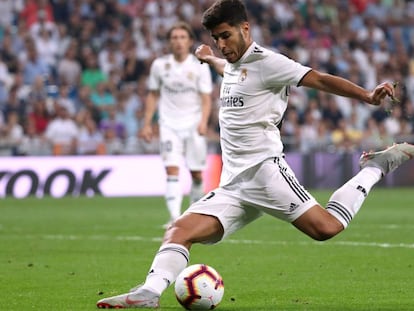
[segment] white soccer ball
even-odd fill
[[[196,264],[189,266],[179,274],[175,282],[175,294],[178,301],[186,310],[210,310],[215,308],[222,300],[224,292],[224,286],[222,278],[218,272],[213,268],[204,264]]]

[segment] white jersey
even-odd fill
[[[235,176],[270,157],[280,156],[283,150],[278,124],[280,123],[287,106],[290,85],[297,85],[311,68],[302,65],[282,55],[262,47],[253,42],[241,59],[235,63],[227,63],[224,69],[223,78],[220,93],[220,111],[219,115],[223,166],[220,184],[225,185],[232,181]]]
[[[177,130],[188,129],[197,126],[201,118],[201,100],[200,93],[209,94],[212,92],[212,80],[210,70],[208,64],[202,64],[193,54],[189,54],[185,61],[180,63],[175,60],[172,54],[168,54],[155,60],[152,64],[149,77],[148,84],[149,90],[156,90],[160,92],[160,97],[158,105],[159,113],[159,120],[160,124]]]

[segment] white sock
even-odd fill
[[[155,292],[161,295],[164,290],[175,281],[179,273],[187,266],[189,259],[189,251],[183,246],[179,244],[169,243],[160,247],[160,248],[154,258],[150,271],[142,288]]]
[[[375,167],[364,167],[361,171],[333,193],[327,205],[326,210],[341,222],[345,229],[361,207],[366,197],[372,188],[381,178],[382,174],[381,170]]]
[[[177,218],[181,215],[181,206],[183,197],[181,185],[178,176],[170,175],[167,178],[166,191],[165,198],[167,207],[170,214],[170,218],[173,220]]]
[[[203,181],[196,182],[193,180],[190,192],[190,204],[191,204],[199,200],[204,194],[204,186]]]

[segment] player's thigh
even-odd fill
[[[187,138],[184,151],[186,164],[190,171],[200,171],[204,170],[206,166],[207,152],[207,141],[205,136],[199,135],[195,128],[188,138]]]
[[[295,220],[317,203],[314,197],[300,184],[291,168],[282,157],[269,159],[254,167],[246,171],[241,185],[240,186],[242,199],[257,207],[259,209],[268,214],[286,221],[291,222]]]
[[[179,166],[182,160],[182,157],[184,145],[183,140],[177,133],[177,132],[168,127],[160,126],[160,153],[165,166]]]
[[[184,215],[191,213],[214,216],[219,221],[223,229],[223,235],[218,239],[212,239],[206,240],[202,243],[215,243],[242,228],[262,215],[262,212],[253,207],[244,205],[232,192],[222,188],[217,188],[210,192],[198,201],[193,204],[185,211]]]

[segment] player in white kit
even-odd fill
[[[160,133],[160,150],[167,176],[165,199],[170,216],[167,226],[180,216],[183,196],[182,186],[179,179],[179,168],[184,155],[185,163],[190,171],[192,179],[192,184],[190,192],[190,203],[195,202],[204,195],[203,188],[202,171],[206,168],[207,144],[205,136],[211,108],[212,79],[209,65],[201,63],[190,51],[194,37],[191,27],[187,23],[179,22],[170,29],[167,36],[172,53],[155,59],[151,66],[148,82],[148,94],[145,105],[144,124],[139,135],[148,142],[152,139],[152,124],[154,115],[158,106]]]
[[[162,245],[156,254],[145,282],[128,293],[100,300],[97,307],[156,308],[159,304],[159,297],[187,265],[189,258],[189,251],[193,243],[215,243],[266,213],[288,222],[315,240],[327,240],[345,229],[359,210],[372,187],[386,174],[414,156],[414,146],[409,144],[397,144],[381,152],[364,153],[360,160],[361,171],[332,194],[326,207],[322,207],[315,199],[298,181],[283,156],[283,148],[278,127],[288,103],[289,85],[304,86],[339,95],[358,99],[369,104],[380,105],[387,96],[394,97],[394,89],[391,83],[380,84],[372,91],[366,90],[345,79],[319,72],[260,46],[252,40],[245,8],[241,0],[218,0],[203,14],[203,24],[210,32],[224,59],[215,57],[210,47],[203,45],[197,49],[196,54],[200,60],[209,64],[223,77],[220,96],[221,104],[219,116],[223,166],[220,186],[195,203],[166,231]]]

